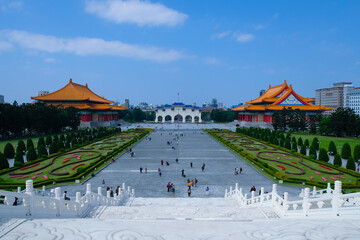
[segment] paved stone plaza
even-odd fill
[[[237,183],[247,192],[254,185],[259,190],[261,186],[265,187],[265,191],[271,191],[272,182],[225,147],[200,130],[186,130],[156,130],[147,137],[151,139],[151,141],[144,139],[134,147],[135,157],[131,157],[130,154],[125,154],[88,181],[92,186],[95,192],[97,187],[102,186],[102,180],[104,179],[106,183],[104,187],[112,187],[114,188],[124,182],[134,188],[136,197],[187,197],[187,179],[193,180],[197,178],[199,182],[197,187],[192,188],[192,197],[224,197],[224,191]],[[279,186],[279,192],[287,191],[291,197],[295,197],[300,193],[300,188],[288,186]],[[73,185],[64,187],[70,194],[70,196],[75,196],[76,191],[84,191],[84,185],[76,186]],[[174,183],[176,188],[175,194],[167,192],[166,186],[168,182]],[[235,176],[234,171],[235,167],[243,167],[243,174]],[[140,174],[139,167],[147,168],[149,172]],[[210,194],[206,196],[205,191],[207,185],[210,189]],[[181,176],[181,169],[184,169],[186,177]],[[183,134],[177,141],[176,133]],[[201,166],[205,162],[205,169],[202,173]],[[162,170],[161,178],[158,173],[158,167]],[[161,160],[164,160],[164,166],[160,164]],[[193,163],[193,168],[189,167],[191,162]],[[166,161],[171,165],[166,167]],[[179,158],[178,164],[174,159]],[[166,143],[171,142],[170,146]]]

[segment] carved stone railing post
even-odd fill
[[[17,189],[17,193],[21,193],[21,187],[18,187]]]
[[[313,187],[313,193],[312,195],[315,199],[316,195],[316,186]]]
[[[130,186],[129,185],[127,188],[128,195],[130,198],[131,190]]]
[[[275,206],[276,202],[277,189],[277,185],[275,184],[273,184],[272,189],[272,194],[271,192],[272,198],[272,206]]]
[[[284,193],[283,206],[283,216],[287,216],[287,212],[289,207],[288,202],[288,192],[286,192]]]
[[[135,197],[135,189],[132,189],[132,197]]]
[[[331,188],[331,184],[329,183],[327,183],[327,191],[326,189],[327,194],[330,194],[332,189]]]
[[[60,216],[62,212],[61,213],[62,209],[62,202],[61,193],[61,189],[60,187],[56,187],[55,190],[55,199],[59,200],[58,201],[57,204],[58,202],[57,208],[57,212],[56,216]]]
[[[334,195],[333,193],[331,202],[332,206],[332,209],[335,216],[339,216],[340,215],[340,211],[339,210],[343,203],[343,201],[340,197],[342,193],[342,182],[340,181],[335,181],[334,191]]]
[[[232,186],[230,186],[229,195],[232,196],[233,195],[233,191]]]
[[[99,205],[101,205],[102,191],[102,187],[98,187],[98,195],[97,200]]]
[[[90,205],[91,201],[91,184],[89,183],[87,183],[86,188],[86,200]]]
[[[126,186],[125,183],[122,183],[122,188],[124,192],[126,190]]]
[[[309,190],[309,188],[305,188],[304,194],[303,201],[302,205],[303,211],[304,216],[308,216],[308,211],[311,205],[311,203],[309,203],[310,188]]]
[[[76,192],[76,200],[75,200],[77,204],[76,210],[77,212],[77,216],[80,217],[80,213],[81,205],[80,201],[81,197],[81,193],[80,192]]]
[[[255,191],[252,191],[251,194],[251,205],[254,205],[255,203]]]
[[[225,191],[225,196],[223,197],[227,198],[228,197],[227,190],[226,188]]]
[[[28,196],[29,194],[29,202],[27,203],[29,208],[28,209],[28,213],[26,215],[30,216],[34,214],[34,201],[33,184],[33,180],[26,180],[26,187],[25,192]]]
[[[235,191],[237,195],[238,192],[238,183],[236,183],[235,186]]]
[[[264,187],[261,187],[260,192],[260,204],[262,205],[264,201]]]

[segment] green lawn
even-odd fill
[[[32,167],[25,169],[18,169],[14,171],[0,175],[0,181],[11,183],[16,183],[23,184],[26,180],[31,179],[36,176],[33,182],[43,180],[47,177],[54,180],[72,175],[76,170],[76,166],[83,164],[79,167],[86,167],[90,166],[91,162],[98,160],[100,156],[104,156],[109,152],[138,136],[142,133],[142,130],[128,130],[97,142],[93,143],[58,156],[47,159]]]
[[[281,173],[285,174],[288,178],[292,178],[315,181],[322,183],[333,182],[336,180],[340,180],[344,182],[352,183],[356,182],[357,178],[348,174],[344,173],[337,169],[332,167],[330,168],[318,163],[308,160],[278,149],[253,140],[233,132],[217,132],[216,135],[226,140],[227,140],[241,148],[247,153],[272,167]]]
[[[337,146],[337,150],[341,149],[344,144],[345,143],[349,143],[352,153],[353,153],[354,148],[356,145],[360,145],[360,140],[358,140],[351,138],[347,138],[333,137],[317,135],[305,134],[297,133],[293,133],[291,136],[296,138],[297,140],[300,136],[304,142],[307,138],[309,140],[310,146],[314,137],[316,137],[319,139],[320,145],[321,148],[325,148],[327,151],[329,146],[330,141],[334,141],[335,145]]]

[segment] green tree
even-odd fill
[[[357,162],[359,161],[360,157],[360,145],[356,145],[354,149],[354,161]]]
[[[34,147],[30,147],[28,150],[27,154],[26,155],[27,162],[32,161],[37,159],[37,155],[35,151]]]
[[[61,140],[59,141],[65,142],[65,138],[64,134],[61,134],[59,139]]]
[[[334,165],[339,167],[342,166],[342,162],[341,158],[339,154],[336,154],[334,158]]]
[[[4,154],[6,158],[14,158],[15,152],[13,145],[11,143],[7,143],[5,146],[4,150]]]
[[[52,137],[51,136],[47,136],[46,139],[46,146],[50,146],[52,142]]]
[[[322,148],[321,148],[319,152],[319,160],[321,161],[328,162],[329,160],[329,159],[326,149]]]
[[[9,168],[9,164],[7,159],[4,154],[3,155],[0,151],[0,170]]]
[[[304,143],[305,147],[309,147],[309,142],[307,138]]]
[[[59,140],[59,138],[56,134],[53,138],[53,142],[57,143]]]
[[[341,151],[341,157],[344,159],[348,159],[351,155],[351,149],[349,144],[347,143],[345,143],[342,148]]]
[[[347,161],[346,168],[351,170],[355,171],[356,168],[354,160],[350,155]]]
[[[26,147],[24,142],[22,141],[24,140],[19,140],[18,143],[17,148],[17,152],[18,150],[21,151],[23,154],[26,150]]]
[[[38,148],[40,144],[41,145],[46,146],[45,141],[43,137],[40,137],[37,144],[37,146]]]
[[[317,158],[317,153],[315,148],[313,144],[312,146],[311,144],[309,152],[309,156],[313,156],[316,160]]]
[[[19,153],[15,155],[14,164],[15,168],[17,166],[20,166],[24,164],[24,162],[23,155]]]
[[[339,107],[330,117],[330,126],[334,134],[339,137],[344,136],[354,136],[358,127],[357,125],[358,121],[358,117],[353,109]]]
[[[33,142],[31,138],[30,137],[27,141],[26,148],[27,146],[27,149],[28,151],[30,147],[33,147],[34,149],[34,145]]]
[[[42,145],[38,145],[37,149],[37,153],[39,154],[36,154],[40,157],[43,157],[44,155],[47,156],[48,154],[48,153],[44,145],[40,144]]]
[[[301,147],[300,152],[301,154],[306,155],[306,147],[304,143]]]
[[[56,142],[52,142],[49,149],[49,153],[50,155],[58,152],[57,145],[57,143]]]
[[[292,142],[292,150],[295,150],[297,153],[298,149],[297,143],[295,138],[295,141]]]
[[[334,142],[332,141],[330,141],[328,149],[331,155],[333,156],[337,154],[337,150]]]
[[[285,146],[284,147],[290,150],[291,150],[291,145],[290,138],[286,138],[285,142]]]
[[[298,142],[298,146],[302,147],[301,146],[303,145],[303,141],[301,137],[299,137]]]
[[[57,143],[57,147],[58,151],[63,148],[65,148],[63,143],[60,139]]]
[[[322,135],[331,135],[333,133],[333,129],[331,127],[331,118],[330,116],[328,117],[323,117],[319,123],[319,130]]]
[[[317,137],[314,137],[313,141],[312,142],[312,146],[314,146],[317,151],[319,150],[320,146],[319,141]]]

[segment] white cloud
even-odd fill
[[[132,0],[114,0],[98,1],[90,0],[92,1],[86,1],[85,11],[89,13],[94,14],[109,21],[112,21],[116,23],[134,23],[140,26],[156,26],[161,25],[174,26],[179,25],[184,23],[188,16],[175,10],[169,8],[159,3],[152,3],[148,1]]]
[[[214,65],[218,65],[222,63],[221,62],[219,59],[212,57],[208,57],[204,59],[206,64]]]
[[[1,41],[0,39],[0,51],[5,51],[9,50],[13,47],[12,44],[6,41]]]
[[[20,10],[22,7],[22,1],[8,0],[0,0],[0,9],[3,11],[12,10],[10,9]]]
[[[54,58],[45,58],[44,61],[50,63],[56,62],[58,61]]]
[[[255,39],[255,35],[247,33],[240,33],[242,34],[237,34],[236,36],[236,40],[239,42],[249,42],[254,40]]]
[[[358,62],[355,62],[355,65],[360,65],[360,61],[356,61]]]
[[[217,33],[212,36],[212,39],[219,39],[223,38],[227,36],[232,32],[230,31],[224,31],[226,32]]]
[[[279,17],[279,13],[275,13],[273,16],[274,19],[277,19]]]
[[[261,24],[257,25],[253,28],[256,30],[260,30],[265,28],[269,26],[269,24]]]
[[[3,39],[10,43],[17,45],[25,49],[36,50],[51,53],[71,53],[82,56],[91,55],[106,55],[119,56],[125,58],[135,59],[150,60],[161,62],[168,62],[177,60],[188,57],[176,50],[164,50],[160,48],[151,46],[144,46],[129,44],[118,41],[108,41],[97,38],[87,38],[81,37],[70,39],[58,38],[53,36],[29,33],[25,31],[9,30],[0,31],[0,41]]]

